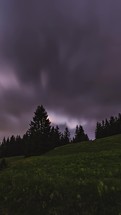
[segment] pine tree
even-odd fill
[[[110,125],[107,119],[105,119],[105,129],[104,127],[105,131],[104,134],[105,132],[105,137],[109,136],[110,132]]]
[[[66,127],[63,135],[63,140],[64,144],[68,144],[70,141],[70,133],[68,127]]]
[[[118,134],[121,134],[121,114],[119,112],[118,117]]]
[[[121,133],[121,114],[119,114],[118,117],[111,116],[109,120],[105,119],[105,122],[103,119],[101,123],[97,122],[95,133],[95,135],[96,139],[105,137],[114,135],[119,134]]]
[[[27,135],[29,139],[29,144],[30,150],[29,148],[30,153],[34,154],[38,153],[39,154],[44,152],[48,150],[50,146],[49,144],[50,136],[51,127],[51,123],[48,117],[48,115],[44,107],[41,105],[42,106],[38,106],[34,114],[33,120],[31,121],[29,130],[27,131]]]
[[[98,121],[96,124],[95,135],[96,140],[97,139],[100,138],[100,133],[101,125]]]
[[[59,128],[57,125],[56,127],[52,126],[50,134],[50,140],[53,146],[53,147],[57,147],[60,146],[61,142],[61,131],[60,133]]]
[[[88,141],[89,139],[87,135],[87,133],[86,135],[83,128],[80,124],[80,126],[77,125],[75,131],[75,135],[73,139],[74,144],[75,143],[84,141]]]
[[[30,128],[28,132],[29,135],[37,133],[41,133],[39,134],[44,135],[49,136],[50,132],[51,125],[50,127],[50,125],[51,123],[48,117],[48,115],[44,107],[41,105],[42,106],[38,106],[34,114],[33,121],[31,121],[30,126]]]

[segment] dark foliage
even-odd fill
[[[42,105],[40,106],[38,106],[34,114],[33,120],[31,121],[29,130],[27,131],[26,136],[27,141],[26,144],[26,152],[24,153],[31,155],[37,155],[42,154],[51,149],[52,147],[52,145],[50,143],[51,123],[49,119],[46,111]]]
[[[4,157],[15,156],[23,155],[24,153],[24,145],[23,138],[19,137],[21,136],[16,136],[16,137],[12,135],[11,137],[6,139],[4,138],[0,147],[0,157]]]
[[[86,135],[83,128],[80,124],[79,127],[77,124],[75,132],[75,137],[73,139],[74,144],[75,143],[84,141],[88,141],[89,139],[87,135],[87,133]]]
[[[5,158],[4,158],[0,160],[0,170],[2,170],[6,168],[7,168],[8,164],[7,166],[7,162]]]
[[[66,144],[70,143],[70,133],[68,127],[66,127],[64,132],[63,137],[64,144]]]
[[[27,157],[28,156],[35,155],[39,155],[43,154],[52,149],[69,143],[71,142],[70,135],[70,133],[68,127],[65,128],[64,133],[61,133],[58,126],[54,127],[53,125],[52,127],[47,113],[44,107],[41,105],[42,106],[38,106],[35,112],[32,120],[30,123],[28,131],[22,136],[24,137],[16,136],[16,138],[13,134],[11,137],[6,139],[4,138],[0,146],[0,157],[18,156],[23,155]],[[82,126],[77,126],[76,129],[74,140],[74,142],[79,142],[83,141],[88,140],[88,136],[84,133]]]
[[[97,139],[105,137],[114,135],[121,134],[121,114],[119,113],[118,117],[115,117],[111,116],[109,120],[105,119],[106,120],[102,120],[102,122],[97,122],[95,133],[95,138]]]
[[[57,147],[62,145],[61,136],[62,135],[60,131],[59,132],[59,128],[57,125],[56,127],[52,126],[51,128],[50,135],[50,143],[52,144],[53,148]]]

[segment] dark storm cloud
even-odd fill
[[[79,121],[85,121],[85,129],[91,133],[96,121],[114,114],[120,113],[121,105],[120,85],[121,71],[121,64],[120,60],[121,52],[121,30],[120,26],[121,14],[121,4],[119,0],[114,1],[112,0],[99,1],[79,0],[28,0],[24,1],[14,0],[0,0],[0,93],[1,123],[0,127],[1,131],[7,131],[8,127],[7,122],[7,118],[12,132],[18,124],[18,131],[24,129],[30,115],[36,106],[41,103],[45,105],[50,112],[53,111],[60,114]]]

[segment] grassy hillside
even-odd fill
[[[80,143],[66,145],[58,148],[56,148],[48,153],[48,154],[45,155],[49,156],[66,155],[81,153],[82,152],[84,152],[88,153],[89,152],[95,152],[93,153],[104,151],[108,151],[112,150],[121,149],[121,135],[116,135],[109,137],[100,139],[93,141],[84,142],[80,144]]]
[[[0,172],[0,215],[74,215],[121,215],[121,135],[113,136],[114,137],[105,138],[95,141],[86,142],[79,144],[71,144],[58,148],[57,148],[43,156],[25,158],[21,157],[7,158],[8,168]]]

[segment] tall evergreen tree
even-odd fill
[[[50,141],[53,146],[53,147],[57,147],[60,146],[61,142],[61,131],[60,133],[59,128],[57,125],[56,127],[52,126],[50,134]]]
[[[51,123],[48,117],[48,115],[44,107],[41,105],[42,106],[38,106],[34,114],[33,120],[31,121],[29,131],[28,129],[28,133],[29,135],[33,134],[37,134],[38,133],[44,136],[46,135],[46,137],[48,137],[50,133],[50,129],[51,127],[50,125]]]
[[[96,139],[103,137],[102,136],[103,130],[102,126],[100,122],[97,122],[96,126],[95,135]]]
[[[118,117],[118,123],[117,121],[118,125],[118,134],[120,134],[121,132],[121,114],[119,112]]]
[[[51,127],[51,123],[48,117],[48,115],[44,107],[41,105],[42,106],[38,106],[34,114],[33,120],[31,121],[29,130],[27,131],[27,135],[29,139],[29,145],[28,147],[32,148],[28,151],[31,151],[32,155],[34,152],[34,154],[38,153],[39,154],[44,152],[50,149],[48,148],[52,146],[50,144],[49,146],[50,135]]]
[[[110,135],[115,135],[116,134],[115,127],[115,122],[116,124],[115,117],[113,116],[111,116],[109,121],[110,125]]]
[[[109,120],[105,119],[105,122],[103,119],[101,123],[97,122],[95,133],[95,135],[96,139],[105,137],[114,135],[119,134],[121,134],[121,114],[119,113],[118,117],[111,116]]]
[[[87,135],[87,133],[86,135],[83,128],[80,124],[79,127],[77,124],[75,131],[75,135],[73,139],[74,144],[75,143],[84,141],[88,141],[89,139]]]
[[[64,144],[68,144],[70,141],[70,133],[68,127],[66,127],[63,135],[63,142]]]

